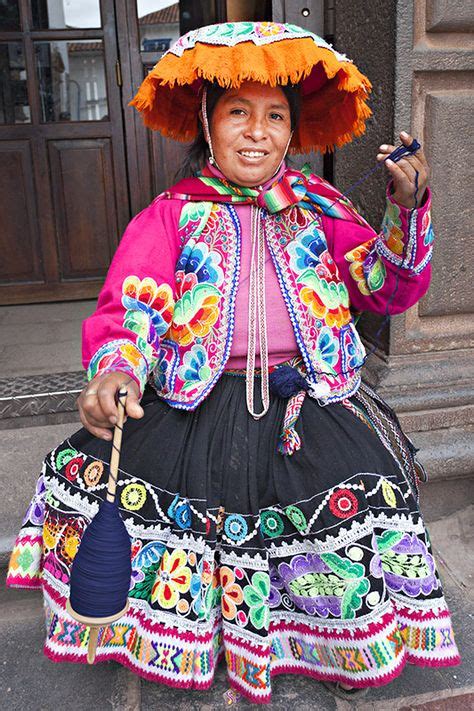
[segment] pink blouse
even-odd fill
[[[280,287],[274,264],[266,244],[265,245],[265,292],[267,323],[267,333],[269,361],[270,366],[285,361],[299,353],[293,329]],[[245,368],[247,360],[249,283],[251,256],[251,205],[234,205],[241,225],[241,264],[239,282],[236,294],[235,309],[235,323],[231,349],[229,358],[224,369]],[[285,171],[284,163],[276,175],[272,177],[263,187],[267,187]],[[257,338],[255,366],[260,368],[260,346]],[[210,170],[218,177],[224,177],[216,167],[209,165]]]

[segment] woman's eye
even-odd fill
[[[270,115],[272,119],[277,120],[283,120],[283,116],[277,113],[273,113]]]
[[[231,110],[231,114],[240,115],[244,114],[245,113],[243,109],[236,108]]]

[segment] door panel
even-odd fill
[[[27,140],[18,141],[5,141],[0,143],[0,194],[2,198],[0,202],[0,216],[1,234],[9,237],[1,247],[2,258],[0,262],[0,284],[41,281],[43,277],[39,246],[39,235],[34,200],[31,199],[34,194],[34,184],[31,173],[31,143]]]
[[[54,210],[59,251],[59,268],[61,280],[96,277],[100,277],[107,269],[117,244],[117,217],[112,197],[114,193],[112,162],[112,148],[110,138],[94,139],[84,139],[60,141],[51,141],[48,146]]]

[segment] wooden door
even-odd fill
[[[0,303],[7,304],[96,297],[120,236],[130,217],[117,43],[114,0],[91,0],[85,13],[81,0],[7,0],[0,5],[0,226]]]

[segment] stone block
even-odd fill
[[[20,527],[24,514],[35,491],[36,481],[40,473],[44,456],[66,438],[79,429],[80,424],[70,424],[53,425],[20,429],[4,430],[0,439],[0,459],[2,471],[2,495],[0,499],[0,552],[5,556],[11,549],[15,537]]]
[[[426,0],[426,32],[474,32],[474,5],[466,0]]]

